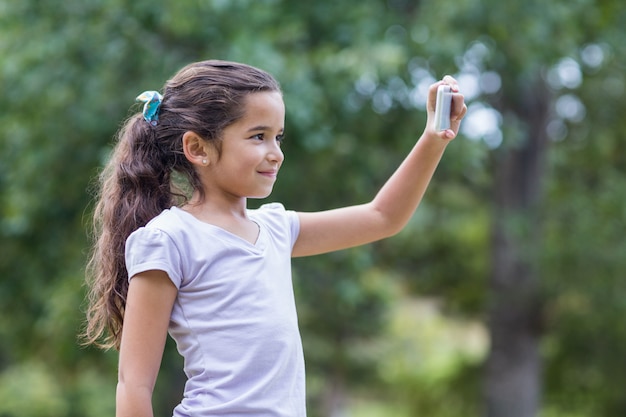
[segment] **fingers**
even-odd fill
[[[441,80],[434,83],[429,87],[428,104],[427,109],[433,111],[435,110],[436,99],[437,93],[437,89],[440,85],[445,84],[451,87],[451,91],[453,94],[453,102],[455,97],[460,91],[457,80],[453,77],[449,75],[445,75]]]
[[[450,117],[452,121],[458,121],[462,120],[465,115],[467,111],[467,107],[464,101],[464,96],[460,93],[454,93],[452,99],[451,113]]]
[[[452,98],[451,115],[450,114],[451,121],[460,121],[465,115],[467,111],[467,107],[464,102],[464,97],[460,90],[457,80],[453,77],[449,75],[445,75],[440,82],[436,83],[437,86],[441,84],[449,85],[453,94]]]
[[[460,90],[460,88],[456,79],[450,75],[445,75],[441,80],[435,83],[430,86],[428,99],[429,121],[428,125],[431,126],[434,124],[434,114],[438,87],[443,84],[448,85],[452,93],[452,102],[450,108],[450,120],[451,124],[449,129],[436,132],[436,135],[444,139],[450,140],[455,138],[459,130],[461,121],[467,112],[467,107],[464,101],[464,97]]]
[[[456,93],[456,92],[460,92],[457,80],[453,77],[449,75],[445,75],[442,79],[437,85],[444,84],[446,84],[450,86],[452,91]]]

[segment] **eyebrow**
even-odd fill
[[[271,127],[263,125],[258,125],[247,130],[247,132],[260,131],[264,131],[271,130]],[[282,132],[284,132],[284,127],[279,130]]]

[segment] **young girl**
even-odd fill
[[[208,60],[188,65],[166,83],[162,94],[148,91],[137,98],[145,102],[143,112],[131,117],[120,131],[115,150],[100,178],[101,187],[94,217],[97,239],[89,265],[90,283],[87,341],[119,349],[119,379],[117,389],[117,417],[152,416],[151,398],[168,331],[182,356],[187,380],[183,401],[174,409],[174,416],[275,416],[292,417],[305,416],[304,362],[291,281],[290,258],[324,253],[360,245],[390,236],[401,230],[416,209],[448,143],[455,137],[467,109],[454,79],[448,76],[429,87],[427,127],[412,151],[370,203],[315,213],[293,212],[276,203],[248,211],[245,200],[269,196],[284,158],[281,146],[284,133],[285,110],[279,84],[265,72],[243,64]],[[434,103],[438,84],[449,84],[453,92],[450,129],[439,132],[433,129]],[[190,193],[175,188],[175,175],[188,181]]]

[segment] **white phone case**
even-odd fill
[[[440,85],[437,90],[437,96],[435,114],[435,128],[438,132],[450,128],[450,116],[452,95],[450,87],[447,85]]]

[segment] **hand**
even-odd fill
[[[458,83],[452,76],[446,75],[443,79],[431,85],[429,89],[427,104],[428,120],[426,130],[431,134],[445,140],[450,140],[455,138],[459,130],[461,121],[467,112],[467,107],[464,102],[464,98],[459,89]],[[449,85],[453,94],[452,99],[450,119],[450,128],[442,131],[435,131],[434,126],[434,119],[436,102],[437,90],[438,86],[444,84]]]

